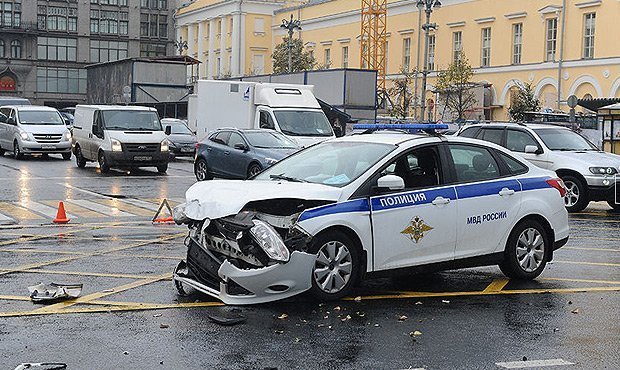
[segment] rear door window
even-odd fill
[[[478,138],[486,141],[501,145],[504,130],[502,129],[494,129],[486,128],[481,130],[481,132],[478,136]]]
[[[458,136],[470,138],[475,138],[481,129],[478,127],[472,127],[470,128],[464,129]]]

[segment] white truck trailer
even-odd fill
[[[204,138],[208,132],[224,127],[273,129],[282,133],[303,147],[328,139],[335,137],[331,126],[313,93],[313,85],[301,85],[266,83],[230,81],[198,80],[195,93],[189,97],[188,110],[188,119],[190,127],[196,130],[199,139]]]

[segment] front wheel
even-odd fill
[[[586,208],[589,202],[586,187],[583,181],[576,177],[568,175],[562,178],[563,181],[567,190],[567,191],[564,197],[565,206],[568,212],[577,212],[581,211]]]
[[[108,163],[104,152],[102,151],[100,151],[98,156],[98,160],[100,171],[103,173],[107,173],[110,171],[110,167]]]
[[[62,153],[62,156],[63,160],[70,160],[72,155],[71,155],[70,151],[69,153]]]
[[[256,163],[252,163],[248,168],[247,174],[247,178],[250,178],[262,172],[262,167],[258,164]]]
[[[616,203],[614,199],[612,199],[607,201],[608,205],[612,208],[614,212],[620,212],[620,204]]]
[[[17,141],[14,142],[13,153],[13,157],[18,160],[23,158],[23,154],[20,149]]]
[[[0,147],[0,156],[3,156],[5,154],[5,150]]]
[[[309,252],[317,255],[312,274],[312,286],[309,291],[313,296],[322,301],[339,299],[350,293],[353,287],[358,281],[361,259],[359,246],[347,235],[339,231],[329,231],[317,237],[311,247]]]
[[[509,236],[504,254],[504,260],[499,266],[502,271],[507,277],[526,280],[530,280],[535,278],[542,273],[546,265],[551,242],[545,230],[539,222],[532,220],[528,220],[518,223]]]

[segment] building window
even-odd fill
[[[1,40],[0,38],[0,58],[4,58],[5,56],[5,45],[4,40]]]
[[[549,62],[555,60],[556,53],[557,39],[557,32],[558,22],[557,18],[553,18],[546,21],[546,56],[545,60]]]
[[[324,54],[324,61],[325,67],[326,69],[330,68],[331,64],[331,50],[328,48],[326,48]]]
[[[0,26],[8,28],[15,27],[20,27],[21,23],[21,2],[13,2],[7,1],[1,2],[0,0]]]
[[[403,61],[402,66],[405,71],[409,71],[411,63],[411,38],[404,38],[403,41]]]
[[[111,5],[127,6],[128,4],[128,0],[90,0],[91,5],[92,4]]]
[[[113,61],[121,59],[127,58],[128,54],[128,43],[121,41],[92,40],[91,40],[90,43],[90,61],[94,63],[97,62],[102,62]]]
[[[594,45],[595,29],[595,25],[596,13],[588,13],[590,14],[585,14],[584,19],[584,33],[583,54],[583,58],[588,59],[594,58]]]
[[[344,68],[348,68],[349,62],[349,50],[348,46],[344,46],[343,48],[342,46],[342,67]]]
[[[86,70],[84,69],[56,68],[46,67],[37,67],[37,92],[62,93],[86,93]]]
[[[109,11],[99,10],[91,10],[90,15],[90,28],[91,34],[113,34],[128,35],[128,12]]]
[[[11,43],[11,58],[18,59],[20,59],[22,55],[21,45],[21,41],[17,40],[13,40]]]
[[[39,5],[38,8],[38,29],[52,31],[62,31],[77,32],[77,8],[53,6]]]
[[[140,48],[140,56],[143,57],[153,57],[166,56],[166,45],[164,44],[145,43],[141,43]]]
[[[37,55],[38,59],[43,60],[70,61],[77,61],[77,40],[70,38],[42,37],[38,37],[37,40],[38,51]]]
[[[265,56],[261,54],[255,54],[253,57],[253,74],[258,75],[263,74],[264,72]]]
[[[168,24],[167,15],[157,14],[148,14],[142,13],[140,17],[141,21],[140,26],[140,36],[144,37],[161,38],[167,38],[168,34]]]
[[[512,64],[521,64],[522,45],[523,35],[523,23],[513,24],[513,37],[512,60]]]
[[[258,33],[261,34],[265,33],[265,22],[264,18],[255,18],[254,21],[254,33]]]
[[[143,8],[158,9],[166,10],[168,7],[168,1],[166,0],[141,0],[141,7]]]
[[[427,68],[429,71],[433,71],[435,66],[435,52],[436,40],[435,35],[429,35],[428,42],[428,53]]]
[[[456,31],[458,32],[453,32],[453,60],[456,61],[459,59],[460,54],[462,51],[462,31]]]
[[[491,45],[491,28],[482,28],[481,57],[481,67],[490,67]]]

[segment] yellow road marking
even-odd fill
[[[43,220],[44,218],[33,212],[25,208],[15,204],[6,202],[0,202],[0,212],[1,212],[17,220]]]
[[[26,301],[30,301],[30,297],[26,296],[22,296],[4,295],[0,295],[0,300],[11,300]]]
[[[181,260],[185,258],[185,256],[167,256],[159,255],[137,254],[110,254],[111,256],[120,257],[129,257],[129,258],[133,257],[138,258],[159,259]]]
[[[620,220],[600,219],[582,218],[577,218],[571,217],[570,220],[583,221],[594,221],[598,223],[600,222],[603,223],[620,223]]]
[[[614,263],[606,263],[592,262],[576,261],[572,261],[554,260],[555,263],[563,263],[567,264],[586,265],[599,266],[616,267],[620,267],[620,264]]]
[[[2,248],[4,249],[0,249],[0,252],[19,253],[26,253],[55,254],[78,255],[85,255],[87,254],[82,252],[66,251],[49,250],[37,249],[27,249],[29,248],[21,249],[12,249]]]
[[[82,218],[96,218],[107,217],[107,215],[102,214],[85,208],[78,205],[74,203],[70,200],[64,200],[64,203],[66,212]],[[44,201],[39,202],[54,207],[58,207],[58,201],[52,200]]]
[[[570,239],[586,239],[597,240],[614,241],[618,241],[618,239],[616,238],[597,237],[585,236],[570,236]]]
[[[135,215],[152,217],[155,213],[152,211],[129,204],[119,199],[92,199],[91,201],[110,207],[116,208],[122,211],[130,213]]]
[[[142,279],[113,288],[108,292],[98,292],[74,299],[50,305],[34,311],[45,313],[48,312],[56,312],[65,308],[81,303],[87,303],[90,301],[94,300],[131,289],[149,284],[166,279],[170,279],[172,275],[169,273],[168,273],[150,278]]]
[[[502,279],[496,279],[487,286],[483,291],[483,293],[498,292],[502,290],[508,283],[510,279],[504,278],[500,278]]]
[[[616,231],[620,230],[620,228],[616,227],[597,227],[585,226],[577,225],[573,225],[572,224],[571,229],[577,229],[596,230],[611,230]]]
[[[591,248],[573,247],[563,247],[563,249],[573,250],[577,250],[596,251],[615,252],[620,252],[620,249],[608,248]]]
[[[103,277],[118,278],[137,279],[154,278],[158,276],[149,276],[129,274],[115,273],[106,273],[90,272],[68,271],[56,270],[36,269],[30,269],[32,270],[18,271],[25,273],[37,273],[48,274],[65,275],[86,276]]]
[[[615,284],[620,284],[620,281],[597,280],[587,279],[581,279],[561,278],[541,278],[541,280],[561,281],[572,282],[577,282],[594,283]]]

